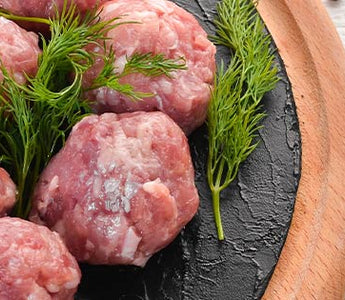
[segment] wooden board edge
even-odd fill
[[[260,0],[258,10],[274,39],[285,66],[292,85],[302,137],[302,173],[297,195],[295,209],[290,230],[280,258],[263,299],[345,299],[345,134],[345,64],[345,52],[335,28],[320,0],[293,1],[289,0]]]

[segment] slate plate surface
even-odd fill
[[[261,299],[278,259],[286,238],[292,215],[300,173],[301,146],[298,122],[289,81],[282,62],[277,54],[277,62],[279,66],[281,79],[275,90],[265,96],[263,103],[267,116],[263,122],[264,127],[259,134],[260,145],[240,168],[238,178],[222,196],[221,208],[226,241],[218,242],[214,225],[211,198],[206,179],[207,132],[205,127],[200,128],[189,138],[196,174],[196,182],[200,195],[201,204],[198,213],[172,244],[152,257],[144,269],[133,267],[95,266],[82,265],[83,277],[76,299],[85,300],[117,299],[121,300],[130,299],[156,300],[201,299]],[[212,23],[215,13],[215,0],[177,0],[176,3],[193,13],[207,32],[212,34],[214,30]],[[229,56],[226,50],[219,48],[217,60],[228,60]]]

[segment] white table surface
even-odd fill
[[[329,14],[335,25],[342,40],[344,47],[345,45],[345,0],[322,0],[327,9]]]

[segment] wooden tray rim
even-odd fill
[[[343,130],[345,126],[345,50],[333,24],[320,0],[305,0],[301,1],[283,0],[260,0],[258,7],[259,12],[271,33],[286,67],[287,73],[291,82],[300,126],[302,142],[302,170],[291,227],[279,261],[263,299],[345,299],[345,184],[345,134]]]

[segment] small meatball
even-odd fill
[[[123,24],[108,32],[106,44],[114,49],[116,57],[115,67],[119,72],[123,70],[126,60],[135,53],[143,53],[164,54],[165,58],[176,59],[183,56],[186,61],[187,70],[174,71],[171,78],[164,75],[153,78],[136,73],[121,78],[120,82],[132,85],[135,90],[156,95],[142,101],[134,102],[111,89],[103,87],[87,93],[85,97],[95,102],[94,108],[96,113],[111,112],[121,113],[132,111],[153,111],[160,110],[167,114],[188,134],[201,125],[205,120],[215,73],[215,46],[207,39],[207,35],[197,21],[194,16],[172,2],[161,0],[113,0],[106,3],[101,7],[100,20],[110,20],[116,17],[121,17],[118,22],[135,21],[136,24]],[[101,69],[103,65],[103,61],[100,57],[87,75],[84,83],[86,87],[91,84],[92,80]],[[100,51],[95,47],[94,52]]]
[[[160,112],[137,112],[118,115],[109,112],[100,116],[93,115],[85,118],[74,127],[64,147],[52,160],[43,172],[34,193],[33,205],[30,220],[44,224],[60,234],[71,252],[78,260],[92,264],[131,264],[143,267],[151,255],[169,244],[197,211],[199,200],[194,181],[194,171],[186,137],[180,128],[167,116]]]
[[[8,72],[13,75],[16,81],[21,84],[26,82],[25,74],[32,76],[36,74],[38,66],[38,56],[41,52],[38,45],[38,35],[32,32],[28,32],[20,27],[14,22],[0,16],[0,60]],[[0,83],[3,79],[3,74],[0,69]]]
[[[51,231],[47,228],[18,218],[5,217],[0,219],[0,299],[9,299],[24,300],[28,299],[47,300],[51,299],[58,300],[72,300],[75,293],[81,277],[81,273],[78,265],[75,259],[68,251],[58,234]]]
[[[16,15],[24,16],[29,17],[39,17],[44,18],[55,17],[56,13],[56,6],[61,12],[65,0],[5,0],[0,0],[0,8],[8,11]],[[79,12],[83,14],[99,5],[108,0],[68,0],[68,4],[73,3],[75,4]],[[30,30],[46,32],[48,31],[48,27],[44,25],[39,23],[29,22],[20,22],[21,26],[25,28]]]
[[[11,210],[15,203],[16,199],[16,187],[14,183],[11,179],[8,173],[2,168],[0,168],[0,217],[4,216]]]

